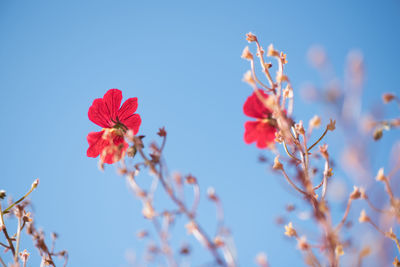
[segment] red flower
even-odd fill
[[[123,137],[127,130],[132,130],[134,134],[137,134],[141,123],[140,115],[134,113],[137,109],[138,105],[137,98],[130,98],[125,101],[121,107],[122,93],[119,89],[109,89],[102,98],[95,99],[89,109],[88,116],[91,121],[103,128],[101,132],[92,132],[88,134],[87,139],[89,146],[87,153],[87,157],[96,157],[100,155],[100,159],[105,163],[111,164],[121,159],[128,147],[128,144]]]
[[[257,119],[256,121],[247,121],[245,124],[245,128],[244,139],[245,143],[250,144],[256,141],[256,146],[259,148],[266,148],[270,144],[274,142],[275,138],[276,129],[272,123],[272,111],[268,108],[262,103],[254,92],[248,97],[243,107],[244,114],[250,117]],[[268,96],[263,90],[258,90],[262,96],[267,100]]]

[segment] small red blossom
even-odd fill
[[[124,138],[126,131],[130,130],[136,135],[141,124],[141,118],[139,114],[134,114],[138,106],[138,102],[136,97],[127,99],[121,106],[122,96],[122,92],[117,89],[109,89],[102,98],[95,99],[89,109],[88,114],[89,120],[103,128],[100,132],[92,132],[88,134],[87,139],[89,146],[87,153],[87,157],[96,157],[100,155],[100,159],[105,163],[111,164],[121,159],[124,155],[129,145]]]
[[[246,121],[245,126],[244,140],[246,144],[250,144],[256,141],[256,146],[259,148],[266,148],[270,144],[274,142],[275,138],[276,129],[273,123],[272,115],[272,111],[263,104],[254,92],[248,97],[243,107],[244,114],[248,116],[256,119],[256,121]],[[263,90],[258,90],[262,96],[266,99],[269,97]]]

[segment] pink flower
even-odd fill
[[[256,146],[259,148],[266,148],[269,144],[274,143],[276,130],[275,126],[271,123],[272,115],[272,111],[268,108],[262,103],[254,92],[248,97],[243,107],[244,114],[257,120],[253,121],[246,121],[245,126],[244,140],[246,144],[250,144],[256,141]],[[262,96],[266,99],[269,97],[263,90],[258,90]]]
[[[111,164],[121,159],[128,147],[128,144],[123,137],[127,130],[131,130],[136,135],[141,124],[141,120],[140,115],[133,113],[137,110],[138,102],[136,97],[127,99],[121,106],[122,96],[122,92],[117,89],[109,89],[102,98],[95,99],[89,109],[88,114],[89,119],[94,123],[103,128],[100,132],[92,132],[88,134],[87,139],[89,146],[86,156],[95,158],[100,155],[100,159],[105,163]]]

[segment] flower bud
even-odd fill
[[[315,115],[309,122],[309,127],[312,128],[316,128],[320,127],[321,124],[321,120],[319,116],[317,115]]]
[[[293,222],[289,222],[288,224],[284,226],[285,230],[285,235],[289,237],[297,236],[297,233],[295,229],[293,228],[292,223]]]
[[[335,250],[335,254],[338,256],[342,256],[344,253],[343,248],[341,244],[340,244],[336,246]]]
[[[31,188],[35,189],[38,185],[39,183],[39,179],[37,179],[32,183]]]
[[[376,177],[376,180],[379,181],[384,181],[386,178],[384,174],[384,169],[382,168],[380,168]]]
[[[350,195],[350,199],[354,199],[352,200],[360,198],[361,194],[359,188],[355,186],[354,185],[354,189],[353,191]]]
[[[215,189],[213,187],[209,187],[207,190],[207,194],[209,199],[213,201],[217,201],[218,199],[217,194],[216,196]]]
[[[216,247],[222,247],[224,244],[224,242],[220,236],[216,236],[213,241]]]
[[[384,93],[382,96],[383,102],[386,104],[392,101],[392,100],[396,98],[396,96],[394,94],[390,93]]]
[[[327,128],[329,131],[333,131],[337,128],[335,127],[336,121],[331,119],[330,120],[330,121],[328,125],[327,124]]]
[[[253,34],[250,32],[246,34],[246,39],[249,43],[254,42],[258,41],[257,40],[257,37]]]
[[[304,236],[298,239],[298,248],[301,250],[308,250],[310,248],[309,244],[308,244],[305,236]]]
[[[303,126],[303,122],[301,121],[298,122],[300,123],[295,124],[295,129],[298,134],[303,135],[305,134],[305,131]]]
[[[25,263],[28,259],[30,254],[28,253],[26,249],[24,251],[20,252],[19,251],[19,256],[21,260],[21,261]]]
[[[186,182],[189,184],[197,184],[197,179],[193,176],[189,174],[186,178]]]
[[[267,55],[267,56],[274,57],[279,56],[279,55],[278,51],[275,50],[273,46],[273,44],[270,44],[268,48]]]
[[[381,139],[383,135],[383,129],[381,128],[377,128],[373,133],[373,139],[376,141]]]
[[[246,46],[243,51],[242,54],[241,58],[242,57],[244,59],[251,61],[253,60],[253,55],[249,50],[248,46]]]
[[[278,170],[283,170],[283,166],[279,161],[279,155],[277,155],[274,160],[273,169]]]
[[[0,199],[4,199],[6,196],[6,191],[4,190],[0,190]]]
[[[367,215],[365,211],[366,210],[362,210],[360,214],[359,221],[361,223],[367,222],[371,220],[370,219]]]
[[[256,87],[256,83],[252,76],[252,74],[250,70],[246,72],[243,77],[242,81],[243,81],[249,84],[249,85],[254,87],[255,85]]]

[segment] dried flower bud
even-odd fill
[[[4,190],[0,190],[0,199],[4,199],[6,196],[6,191]]]
[[[381,139],[383,135],[383,130],[380,126],[379,128],[375,129],[373,133],[373,139],[376,141]]]
[[[276,76],[276,79],[278,83],[288,82],[289,80],[289,78],[285,75],[281,73],[278,72]]]
[[[256,263],[261,267],[268,267],[268,263],[267,256],[264,252],[261,252],[257,254],[256,259]]]
[[[136,147],[135,146],[131,146],[127,149],[127,153],[128,157],[132,157],[132,158],[136,155],[137,151]]]
[[[370,219],[367,215],[364,209],[363,209],[360,214],[359,221],[361,223],[367,222],[371,220]]]
[[[30,254],[28,253],[26,249],[24,251],[20,252],[19,251],[19,256],[22,262],[25,262],[23,263],[27,262],[28,259]]]
[[[275,142],[282,144],[280,143],[282,143],[284,139],[282,135],[281,131],[277,131],[276,133],[275,131]]]
[[[127,174],[128,170],[124,167],[119,168],[117,169],[117,173],[120,175],[124,175]]]
[[[350,195],[350,199],[354,199],[352,200],[360,198],[361,194],[359,188],[355,186],[354,187],[353,191]]]
[[[293,98],[293,91],[291,87],[287,86],[283,91],[283,96],[286,98]]]
[[[308,250],[310,248],[305,236],[303,236],[299,238],[298,241],[298,248],[301,250]]]
[[[243,81],[249,84],[250,86],[255,87],[256,85],[256,83],[252,76],[252,74],[250,70],[246,72],[243,77],[242,81]]]
[[[219,200],[218,199],[217,194],[216,196],[215,189],[213,187],[209,187],[207,190],[207,194],[210,200],[215,201]]]
[[[390,93],[384,93],[382,96],[383,102],[386,104],[392,101],[392,100],[396,98],[396,96],[394,94]]]
[[[181,184],[182,186],[183,182],[182,177],[180,173],[177,172],[173,174],[173,178],[176,184],[180,186]]]
[[[278,57],[279,55],[278,51],[275,50],[273,46],[273,44],[270,44],[268,48],[267,55],[267,56],[274,57]]]
[[[292,223],[293,222],[289,222],[288,224],[284,226],[285,230],[285,233],[284,234],[289,237],[294,237],[292,236],[296,237],[297,235],[297,233],[295,229],[293,228]]]
[[[287,204],[286,206],[286,210],[287,212],[291,212],[295,210],[296,208],[294,204]]]
[[[185,244],[184,246],[183,244],[179,252],[181,255],[189,255],[190,253],[190,248],[189,246]]]
[[[29,212],[25,213],[25,210],[24,213],[22,217],[23,221],[26,222],[31,222],[34,220],[30,217],[31,215],[31,213]]]
[[[334,131],[336,129],[335,124],[336,124],[336,120],[334,120],[330,119],[330,121],[328,125],[327,124],[327,129],[330,131]]]
[[[157,133],[160,137],[166,137],[167,133],[164,126],[163,128],[162,126],[162,129],[161,127]]]
[[[271,62],[265,62],[264,65],[264,69],[269,69],[273,66]]]
[[[360,197],[363,199],[367,199],[367,196],[365,192],[365,189],[361,187],[362,188],[359,188],[360,193]]]
[[[343,248],[341,244],[340,244],[336,246],[335,250],[335,254],[338,256],[342,256],[344,253]]]
[[[249,43],[254,42],[258,41],[257,40],[257,37],[252,33],[250,32],[246,34],[246,39]]]
[[[148,232],[146,230],[143,230],[139,231],[136,235],[138,239],[142,239],[148,236]]]
[[[187,176],[186,177],[186,183],[191,184],[197,184],[197,179],[193,176],[190,174]]]
[[[37,179],[32,183],[31,188],[35,189],[38,185],[39,183],[39,179]]]
[[[384,169],[382,168],[380,168],[377,174],[376,179],[378,181],[384,181],[386,178],[384,174]]]
[[[328,149],[328,145],[326,144],[319,146],[319,149],[322,156],[327,160],[329,157]]]
[[[246,46],[243,51],[242,54],[241,58],[242,57],[244,59],[251,61],[253,60],[253,54],[249,51],[249,47],[247,46]]]
[[[274,160],[273,169],[278,170],[283,170],[283,166],[279,161],[279,155],[277,155]]]
[[[394,233],[392,228],[390,228],[388,232],[385,233],[385,236],[391,239],[396,240],[397,238],[397,237]]]
[[[282,52],[280,54],[280,58],[282,62],[282,64],[287,64],[287,58],[286,60],[287,55]]]
[[[151,203],[149,202],[151,201],[147,201],[145,202],[144,203],[144,207],[143,205],[142,213],[145,218],[150,220],[154,218],[156,216],[155,211]]]
[[[296,132],[300,135],[304,135],[305,133],[304,126],[303,128],[303,123],[300,119],[299,123],[295,124],[295,128]]]
[[[311,119],[310,119],[309,123],[309,127],[312,128],[316,128],[320,127],[321,124],[321,120],[319,116],[317,115],[313,115],[315,116]]]
[[[370,247],[367,246],[365,247],[361,250],[360,254],[359,254],[361,258],[368,256],[371,252],[371,251]]]
[[[224,242],[220,236],[216,236],[213,241],[215,246],[218,247],[222,247],[224,244]]]

